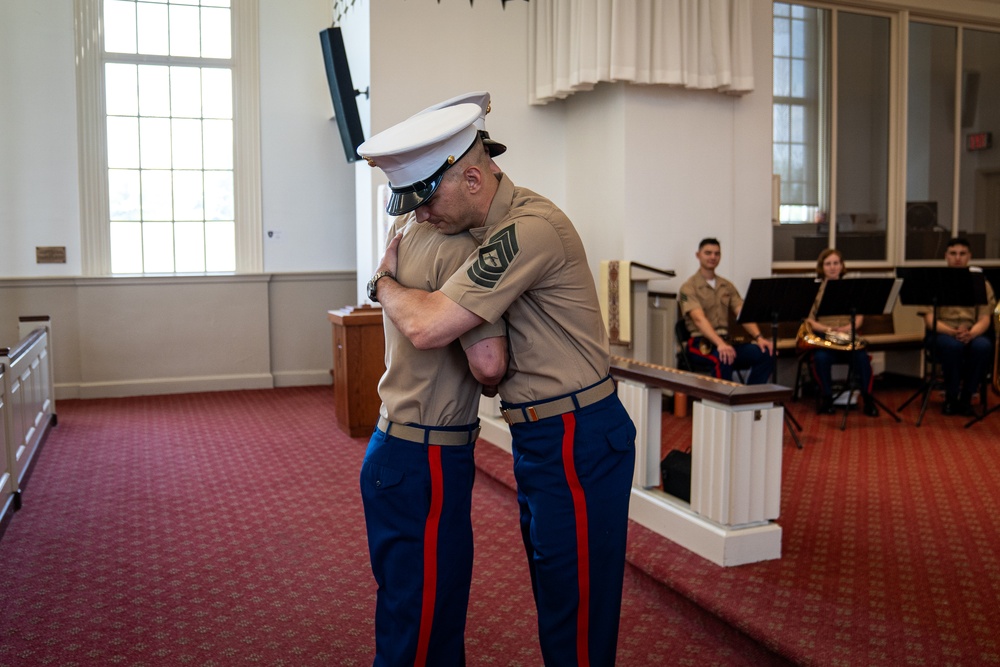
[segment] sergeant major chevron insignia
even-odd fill
[[[516,238],[515,225],[511,224],[495,234],[479,248],[479,255],[475,263],[470,266],[467,272],[470,279],[477,284],[488,289],[493,289],[505,272],[519,251],[518,243]]]

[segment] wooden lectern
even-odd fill
[[[328,312],[328,318],[332,324],[333,350],[333,367],[335,411],[338,422],[342,430],[351,437],[369,437],[377,422],[381,403],[377,390],[378,383],[385,370],[385,349],[382,312],[381,308],[364,305],[347,307]]]

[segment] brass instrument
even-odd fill
[[[856,338],[853,345],[849,334],[833,331],[828,331],[818,335],[812,331],[807,322],[803,321],[798,331],[796,345],[802,349],[828,349],[838,351],[848,351],[865,348],[868,344],[864,338]]]

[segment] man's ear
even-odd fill
[[[463,173],[463,179],[470,193],[476,194],[483,185],[483,174],[478,166],[473,165],[467,168]]]

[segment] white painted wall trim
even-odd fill
[[[116,382],[104,382],[82,383],[76,385],[56,384],[56,400],[66,398],[92,399],[98,398],[152,395],[274,388],[275,384],[270,373],[260,374],[175,377],[177,378],[153,378]]]

